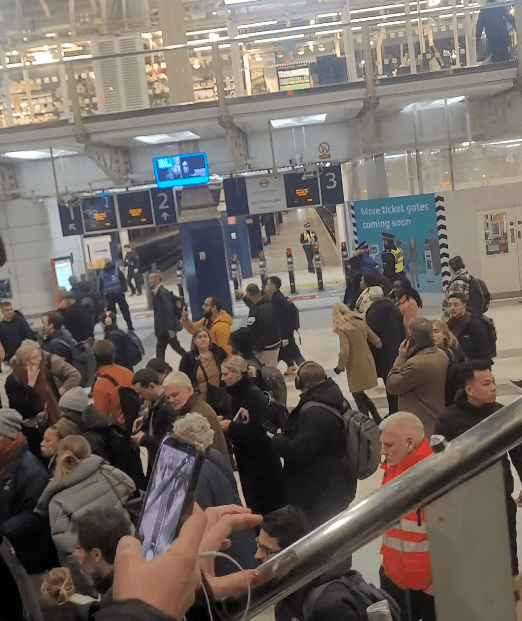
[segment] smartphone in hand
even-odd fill
[[[166,551],[178,535],[182,525],[192,511],[197,484],[205,458],[203,453],[190,444],[168,434],[162,439],[157,454],[144,501],[137,529],[137,536],[142,544],[145,556],[149,560]]]

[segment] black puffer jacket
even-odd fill
[[[351,471],[346,456],[346,441],[342,421],[332,413],[318,406],[311,406],[300,412],[307,401],[317,401],[332,406],[341,412],[344,408],[344,396],[335,382],[330,378],[314,388],[303,393],[297,407],[290,413],[286,434],[275,436],[272,441],[275,451],[284,459],[284,470],[287,486],[289,503],[298,506],[306,512],[313,526],[316,527],[347,508],[355,496],[357,481]]]
[[[249,421],[245,423],[241,422],[232,422],[229,427],[228,434],[233,445],[243,492],[247,506],[257,513],[264,515],[284,505],[285,501],[285,492],[284,479],[280,461],[273,451],[264,424],[270,417],[270,412],[267,399],[250,378],[244,377],[235,386],[226,389],[231,399],[231,411],[235,415],[241,407],[249,411]]]
[[[120,365],[133,370],[132,365],[128,364],[126,353],[125,338],[125,332],[121,329],[115,326],[105,331],[105,339],[111,341],[115,347],[115,358],[114,360],[115,364]]]
[[[49,480],[49,474],[44,465],[40,463],[24,444],[0,478],[0,531],[11,543],[19,560],[29,574],[37,574],[56,566],[58,562],[55,549],[51,538],[49,521],[32,512]]]
[[[382,346],[379,350],[370,343],[369,345],[375,362],[378,378],[386,379],[398,355],[398,350],[401,343],[405,338],[405,332],[404,323],[400,311],[392,300],[384,297],[373,302],[366,313],[366,323],[377,336],[381,339]]]

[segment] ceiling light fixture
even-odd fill
[[[190,130],[184,130],[186,131],[172,132],[167,134],[143,135],[134,137],[135,140],[152,145],[176,142],[199,139],[201,137]]]
[[[294,127],[324,123],[328,114],[325,113],[311,115],[271,120],[270,122],[273,128],[276,129]]]
[[[27,160],[32,160],[49,159],[51,155],[50,149],[43,149],[39,150],[14,151],[3,153],[2,156],[14,159]],[[63,149],[53,149],[53,157],[61,157],[77,155],[77,152]]]
[[[215,41],[219,39],[220,37],[220,35],[216,32],[211,32],[208,34],[208,38],[212,41]]]
[[[400,111],[405,112],[410,112],[416,110],[426,110],[438,108],[443,107],[446,105],[452,105],[461,102],[465,100],[465,96],[452,97],[454,98],[441,99],[425,102],[421,102],[409,104]]]

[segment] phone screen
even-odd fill
[[[138,536],[142,544],[145,556],[149,560],[158,554],[165,552],[169,548],[181,527],[180,520],[189,489],[194,487],[194,482],[191,487],[192,478],[199,466],[197,453],[188,452],[183,449],[183,443],[177,442],[170,437],[166,437],[161,443],[152,476],[147,493],[138,530]]]

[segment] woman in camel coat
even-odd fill
[[[338,363],[334,371],[339,373],[346,369],[349,389],[353,396],[358,409],[365,414],[371,414],[378,424],[381,420],[376,407],[364,391],[374,388],[378,385],[377,374],[374,359],[368,345],[369,340],[377,349],[382,346],[380,338],[366,325],[363,317],[352,311],[346,305],[338,303],[333,307],[333,331],[339,335],[340,345],[340,350]]]

